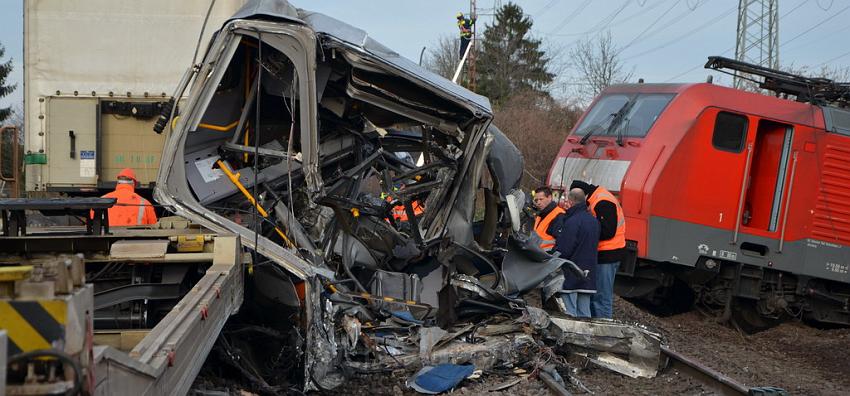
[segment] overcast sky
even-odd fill
[[[647,82],[702,82],[710,72],[702,68],[708,55],[734,56],[738,0],[521,0],[516,2],[534,20],[533,35],[543,40],[546,47],[566,53],[576,41],[591,37],[609,29],[617,46],[624,47],[621,56],[628,69]],[[321,12],[367,30],[371,36],[410,59],[417,61],[422,47],[432,47],[440,36],[456,36],[455,14],[459,11],[469,12],[469,2],[441,0],[316,0],[312,2],[293,0],[295,6]],[[778,0],[780,20],[780,60],[783,65],[808,66],[818,68],[823,65],[842,67],[850,64],[850,47],[844,39],[850,29],[850,0]],[[0,41],[6,48],[5,61],[12,57],[15,68],[9,82],[19,86],[11,96],[0,99],[0,108],[22,101],[22,30],[22,0],[0,0]],[[494,3],[506,3],[492,0],[478,0],[479,14],[479,34],[490,21]],[[574,84],[576,79],[566,73],[558,81],[567,84]]]

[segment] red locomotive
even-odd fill
[[[850,94],[849,84],[799,76],[714,56],[705,67],[732,70],[777,93],[776,97],[709,84],[635,84],[612,86],[598,96],[568,136],[550,171],[548,182],[553,188],[566,188],[574,178],[603,186],[618,193],[626,216],[626,235],[633,255],[622,263],[616,284],[618,295],[652,302],[661,306],[690,305],[695,301],[753,332],[790,317],[835,324],[850,325],[850,122],[850,109],[845,108]]]

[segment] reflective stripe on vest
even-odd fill
[[[536,216],[535,221],[534,229],[541,238],[542,240],[540,247],[545,250],[551,249],[555,247],[555,237],[549,234],[548,233],[548,229],[552,221],[559,215],[565,213],[563,209],[557,206],[541,221],[541,216]]]
[[[138,205],[137,224],[138,225],[144,224],[143,223],[143,222],[146,206],[146,202],[143,198],[139,197]]]
[[[600,241],[598,245],[598,250],[603,251],[619,249],[626,247],[625,234],[625,223],[624,214],[621,205],[614,195],[599,185],[593,194],[587,199],[592,213],[596,218],[595,205],[601,201],[608,201],[614,204],[616,208],[617,220],[617,226],[614,237],[608,240]]]

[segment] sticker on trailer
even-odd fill
[[[219,160],[219,156],[214,156],[195,161],[194,163],[205,183],[209,183],[218,179],[224,175],[221,170],[213,167],[215,163]]]
[[[708,253],[709,251],[709,247],[707,244],[703,243],[704,244],[699,244],[697,247],[699,254],[704,255]]]
[[[96,177],[96,154],[94,150],[81,150],[79,155],[80,160],[79,171],[80,177],[87,178]]]

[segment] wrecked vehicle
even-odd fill
[[[155,190],[155,199],[176,213],[213,231],[236,233],[255,256],[248,270],[246,300],[236,324],[222,333],[219,357],[270,393],[293,386],[307,390],[332,389],[342,384],[349,374],[422,364],[428,349],[470,331],[451,330],[460,321],[499,313],[519,316],[527,305],[518,295],[543,283],[549,296],[559,289],[562,267],[584,276],[574,264],[541,251],[538,239],[522,234],[524,195],[517,189],[523,169],[520,151],[491,123],[492,113],[488,100],[421,68],[372,39],[365,32],[325,15],[294,8],[287,1],[257,1],[249,2],[217,32],[202,62],[193,66],[187,102],[174,115]],[[531,342],[531,337],[518,332],[507,339],[478,344],[477,349],[494,350],[502,343]],[[476,363],[479,367],[498,364],[499,355]],[[443,352],[436,360],[450,360],[464,354]]]

